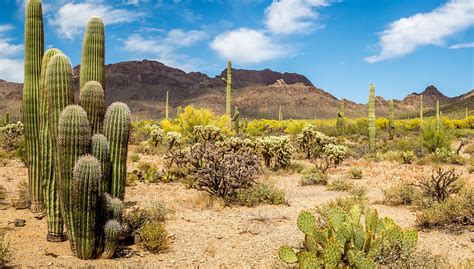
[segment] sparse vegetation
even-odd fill
[[[161,222],[157,221],[151,221],[143,224],[136,232],[136,236],[139,243],[147,250],[153,253],[161,253],[168,248],[168,234],[164,226]]]
[[[349,191],[353,189],[354,187],[354,185],[350,182],[346,180],[341,179],[338,179],[331,181],[327,188],[328,190],[335,191]]]
[[[267,183],[260,183],[254,184],[251,188],[243,189],[237,191],[236,200],[238,204],[251,207],[258,205],[263,203],[268,204],[278,205],[286,203],[285,198],[285,193],[280,189],[273,184]]]
[[[303,171],[301,176],[300,181],[303,186],[306,185],[326,185],[327,183],[327,174],[326,174],[319,170],[314,167],[310,167],[312,168],[308,168]]]
[[[6,229],[0,229],[0,267],[6,267],[11,260],[13,253],[11,249],[10,244],[5,238]]]
[[[350,177],[353,179],[362,179],[363,175],[362,169],[361,169],[357,167],[351,167],[349,171]]]

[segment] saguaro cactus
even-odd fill
[[[44,184],[44,196],[48,227],[47,241],[64,241],[63,228],[64,221],[61,215],[59,185],[60,169],[59,171],[61,157],[58,151],[58,126],[60,113],[67,105],[72,104],[74,100],[72,70],[71,64],[68,58],[57,51],[49,50],[44,56],[44,61],[48,61],[47,56],[54,54],[45,68],[44,81],[44,87],[41,105],[41,146],[41,164],[43,171],[42,175]]]
[[[168,104],[169,98],[169,93],[167,90],[166,95],[165,111],[165,118],[168,119],[169,119],[169,102]]]
[[[111,177],[110,193],[113,197],[117,197],[123,200],[124,196],[124,186],[126,175],[126,163],[131,121],[131,116],[130,111],[126,104],[118,102],[111,105],[107,110],[104,123],[104,134],[109,142],[109,147],[111,168],[111,172],[110,179]]]
[[[420,124],[422,123],[423,119],[423,95],[420,95]]]
[[[106,88],[105,81],[104,60],[105,50],[104,45],[105,41],[104,32],[104,24],[101,18],[97,17],[92,17],[87,24],[83,42],[80,72],[80,89],[82,89],[88,81],[98,81],[104,90]]]
[[[344,131],[344,120],[345,122],[344,113],[344,98],[341,98],[340,105],[340,110],[338,113],[338,115],[336,125],[337,129],[339,134],[342,134]]]
[[[227,66],[227,78],[222,78],[223,80],[226,84],[226,116],[227,114],[230,118],[231,116],[231,93],[232,75],[232,63],[229,59]]]
[[[394,106],[393,99],[391,99],[389,103],[389,138],[391,141],[394,137],[395,126],[394,119]]]
[[[102,133],[103,124],[103,120],[105,113],[106,107],[105,96],[104,91],[100,83],[96,81],[88,81],[80,91],[80,104],[84,109],[87,113],[88,119],[91,125],[92,134]]]
[[[283,107],[279,106],[278,119],[280,121],[284,120],[283,119],[282,108]]]
[[[87,118],[87,114],[82,107],[75,105],[69,105],[62,111],[59,119],[58,132],[59,162],[59,168],[61,172],[59,183],[60,198],[62,213],[68,231],[68,235],[71,245],[72,250],[75,251],[75,228],[73,224],[73,211],[76,206],[71,199],[71,194],[73,171],[77,159],[88,152],[90,147],[90,135],[91,131],[89,122]]]
[[[234,129],[237,135],[238,133],[239,135],[240,128],[240,124],[239,117],[240,113],[238,107],[235,107],[234,111],[234,115],[232,119],[232,120],[234,124]]]
[[[118,221],[113,219],[114,220],[109,220],[105,225],[104,229],[105,235],[105,244],[104,251],[102,254],[102,258],[108,259],[112,258],[116,250],[118,243],[119,234],[121,225]]]
[[[368,126],[369,136],[369,149],[371,152],[375,152],[376,148],[375,142],[376,136],[376,126],[375,122],[376,118],[375,113],[375,88],[374,84],[371,83],[370,88],[369,100],[368,109],[368,122],[369,128]]]
[[[441,125],[440,114],[439,104],[439,100],[437,100],[436,103],[436,129],[438,133],[440,130]]]
[[[77,256],[82,259],[91,259],[95,253],[95,242],[97,234],[101,232],[97,227],[96,222],[98,215],[100,192],[99,194],[100,182],[102,177],[100,165],[97,159],[90,155],[86,155],[79,158],[74,167],[73,174],[73,179],[71,193],[72,203],[74,204],[73,213],[73,221],[75,233],[75,251]]]
[[[25,33],[24,72],[24,79],[22,104],[23,120],[25,127],[25,133],[29,186],[29,192],[31,200],[31,212],[39,212],[43,210],[43,199],[40,164],[39,133],[39,114],[38,116],[39,104],[41,67],[44,50],[44,37],[43,28],[42,5],[41,0],[29,0],[26,5],[25,20]]]
[[[104,135],[100,134],[95,134],[91,140],[91,153],[99,162],[101,166],[102,175],[103,175],[100,186],[100,192],[109,192],[110,184],[109,178],[110,170],[110,166],[109,143]]]

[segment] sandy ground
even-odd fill
[[[53,243],[45,241],[46,231],[46,219],[38,220],[27,210],[16,210],[10,207],[5,210],[0,210],[0,227],[12,227],[7,234],[14,252],[12,265],[23,266],[81,266],[94,265],[98,267],[137,266],[177,267],[181,268],[198,267],[258,268],[283,267],[276,255],[278,247],[283,244],[298,245],[302,237],[296,226],[296,217],[301,209],[311,209],[334,198],[346,195],[342,192],[327,191],[325,186],[300,186],[298,173],[291,175],[273,175],[266,179],[274,182],[286,192],[288,206],[261,205],[254,208],[240,207],[224,207],[210,199],[204,194],[195,190],[186,189],[181,183],[157,184],[148,184],[140,183],[126,189],[126,201],[142,206],[157,200],[165,202],[167,206],[173,209],[165,224],[170,236],[170,249],[164,253],[155,255],[144,251],[136,246],[128,247],[129,256],[110,260],[94,260],[84,261],[72,256],[68,242]],[[369,203],[379,210],[379,215],[392,217],[400,226],[409,227],[414,225],[417,214],[407,207],[392,207],[377,203],[384,197],[381,190],[407,179],[416,179],[430,172],[430,166],[403,165],[389,162],[372,163],[365,161],[349,161],[344,165],[331,171],[330,179],[343,178],[349,180],[348,171],[351,165],[363,167],[364,179],[352,181],[368,188]],[[471,234],[467,228],[464,232],[454,234],[443,230],[419,231],[419,247],[444,256],[452,263],[457,264],[466,259],[474,257],[474,245],[469,238],[474,235],[471,227]],[[17,161],[11,161],[4,167],[0,167],[0,184],[5,186],[11,198],[19,181],[27,179],[27,169]],[[14,228],[9,222],[17,218],[26,219],[26,227]],[[473,175],[465,174],[463,178],[474,183]],[[153,157],[144,157],[149,160],[154,161]]]

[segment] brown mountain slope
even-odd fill
[[[225,108],[225,85],[220,78],[225,75],[226,70],[216,77],[211,78],[204,74],[197,72],[186,73],[181,70],[169,67],[157,61],[144,60],[117,63],[106,65],[106,95],[108,104],[117,101],[121,101],[128,104],[135,116],[139,117],[156,118],[164,117],[166,91],[169,91],[169,100],[171,115],[175,114],[177,107],[189,105],[209,108],[218,113],[223,113]],[[239,106],[242,117],[257,118],[277,118],[280,105],[285,118],[328,118],[335,117],[339,108],[339,100],[327,92],[314,86],[306,77],[293,73],[280,73],[267,69],[259,71],[251,70],[233,69],[233,106]],[[0,81],[0,115],[8,111],[12,114],[19,114],[21,103],[21,84]],[[416,113],[419,108],[419,94],[413,93],[401,101],[395,100],[395,110],[398,115],[406,115]],[[445,96],[433,86],[429,86],[422,92],[425,106],[428,110],[434,106],[436,98],[440,100],[442,105],[446,105],[463,97],[450,98]],[[346,115],[350,117],[364,117],[367,113],[367,106],[346,100],[345,105]],[[376,114],[385,117],[388,113],[388,101],[381,97],[376,97]],[[79,65],[74,70],[74,81],[76,96],[78,96],[79,74]]]

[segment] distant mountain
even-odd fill
[[[127,103],[136,117],[158,118],[163,117],[165,109],[165,95],[169,91],[169,102],[172,116],[178,107],[189,105],[209,108],[218,113],[224,113],[225,107],[225,84],[221,78],[226,76],[225,68],[218,76],[213,78],[198,72],[187,73],[179,69],[173,68],[156,61],[136,61],[122,62],[106,65],[106,96],[108,104],[119,101]],[[282,73],[266,69],[258,71],[254,70],[232,69],[233,106],[239,106],[242,117],[257,118],[277,118],[279,107],[282,107],[284,118],[334,118],[339,108],[339,100],[329,93],[317,87],[303,75],[292,73]],[[396,115],[407,115],[419,111],[419,95],[423,94],[424,107],[429,111],[438,99],[443,106],[468,98],[466,97],[473,92],[458,97],[452,98],[445,96],[434,86],[429,86],[421,94],[413,93],[401,100],[394,100]],[[0,81],[0,114],[8,111],[12,114],[18,114],[21,106],[21,94],[22,84]],[[365,117],[367,113],[367,105],[345,100],[345,114],[349,117]],[[388,101],[378,96],[376,100],[376,113],[380,116],[388,116]],[[80,66],[75,66],[74,71],[74,85],[77,99],[78,94]],[[472,103],[467,102],[466,105],[471,105],[472,110]]]

